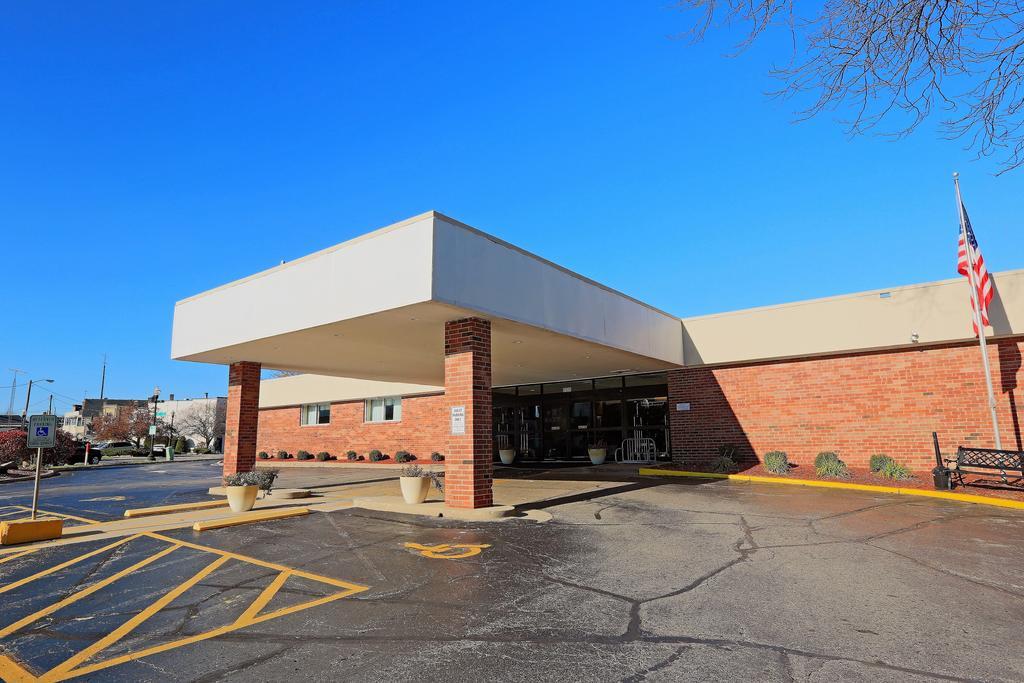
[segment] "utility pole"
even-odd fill
[[[47,412],[48,416],[53,414],[53,394],[51,393],[49,397],[49,404]]]
[[[100,393],[99,397],[101,401],[105,398],[105,376],[107,364],[107,354],[104,354],[103,359],[101,378],[101,382]]]
[[[17,378],[18,374],[26,374],[26,371],[18,369],[10,368],[9,370],[13,373],[10,397],[7,412],[8,415],[13,415],[14,405],[16,397]]]

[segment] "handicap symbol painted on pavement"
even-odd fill
[[[419,551],[421,555],[434,559],[460,559],[474,556],[480,553],[482,549],[491,547],[491,544],[440,544],[432,546],[423,545],[415,543],[406,543],[403,545],[407,548]]]

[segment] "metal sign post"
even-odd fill
[[[39,484],[41,476],[42,448],[54,448],[56,441],[56,415],[32,415],[29,420],[27,443],[28,448],[36,448],[37,452],[34,482],[31,515],[32,520],[36,520],[39,488]]]

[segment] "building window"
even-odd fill
[[[401,397],[388,397],[382,398],[367,399],[365,402],[364,415],[365,422],[393,422],[401,420]]]
[[[330,423],[330,403],[320,403],[318,404],[305,404],[301,406],[300,413],[300,421],[301,425],[324,425]]]

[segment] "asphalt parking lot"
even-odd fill
[[[708,484],[638,477],[624,486],[537,503],[553,516],[549,522],[468,523],[348,510],[202,533],[180,530],[107,539],[0,556],[0,669],[8,679],[17,668],[48,680],[133,681],[286,680],[571,680],[575,681],[708,680],[1024,680],[1024,655],[1019,648],[1024,612],[1024,513],[979,506],[851,492],[717,482]],[[178,463],[162,466],[77,473],[44,482],[43,509],[92,520],[118,517],[126,506],[202,500],[220,471],[208,463]],[[0,518],[26,503],[32,489],[13,483],[0,488]],[[582,471],[562,470],[528,476],[554,479],[584,476]],[[353,469],[350,481],[365,480],[366,472]]]

